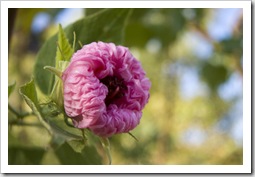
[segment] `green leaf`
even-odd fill
[[[11,165],[40,165],[40,163],[42,159],[45,152],[45,150],[41,148],[24,147],[18,146],[16,147],[9,147],[8,150],[8,164]]]
[[[95,148],[96,147],[88,146],[84,146],[86,147],[82,148],[81,153],[75,152],[71,146],[70,147],[69,143],[65,142],[64,144],[55,150],[55,154],[56,154],[61,164],[66,165],[90,165],[95,164],[93,165],[98,165],[102,164],[102,159]]]
[[[33,109],[38,107],[38,102],[36,90],[33,78],[31,81],[20,87],[20,93],[25,100],[28,105]]]
[[[185,27],[185,23],[186,21],[182,14],[182,10],[178,9],[167,9],[163,8],[159,9],[155,8],[151,9],[141,8],[135,8],[130,18],[130,22],[127,26],[125,36],[125,43],[128,45],[140,47],[144,47],[150,39],[157,39],[160,43],[162,45],[162,49],[169,46],[169,44],[174,43],[175,40],[177,40],[178,35]]]
[[[57,44],[58,44],[56,56],[56,62],[55,66],[58,67],[58,62],[63,60],[66,61],[70,61],[71,58],[74,52],[74,50],[72,49],[64,32],[61,25],[59,24],[58,40]]]
[[[21,95],[32,110],[36,116],[37,116],[40,121],[50,133],[52,133],[51,130],[50,126],[48,125],[46,121],[43,117],[40,111],[40,109],[37,96],[36,90],[33,78],[32,80],[24,85],[25,86],[20,87],[20,91],[19,89]]]
[[[69,147],[73,147],[72,148],[75,152],[82,153],[82,151],[84,148],[86,144],[86,141],[84,140],[73,140],[66,142],[71,146]]]
[[[65,122],[65,115],[62,109],[61,109],[52,101],[45,103],[39,103],[37,97],[36,89],[35,87],[34,80],[31,80],[31,81],[20,88],[20,93],[30,107],[33,111],[40,121],[52,135],[60,137],[66,139],[64,140],[79,139],[83,139],[82,134],[82,133],[79,129],[68,126]]]
[[[27,143],[19,139],[14,136],[13,135],[11,131],[8,131],[8,164],[11,165],[39,165],[45,153],[45,149],[38,147],[32,147]]]
[[[13,91],[16,85],[16,82],[13,83],[9,85],[8,86],[8,98],[10,95]]]
[[[102,8],[86,8],[85,11],[85,16],[88,16],[98,12],[104,9]]]
[[[150,27],[144,25],[139,22],[131,22],[133,23],[129,23],[126,29],[125,37],[127,40],[125,41],[127,45],[140,47],[144,47],[150,38],[155,37],[155,35]]]
[[[73,41],[74,36],[73,33],[74,31],[76,34],[77,41],[81,41],[82,44],[88,44],[95,41],[96,43],[97,41],[112,42],[118,44],[123,44],[125,26],[126,26],[128,18],[132,10],[130,9],[119,9],[115,8],[113,9],[105,9],[96,13],[80,20],[68,26],[64,30],[65,34],[69,41]],[[40,89],[43,93],[48,94],[51,92],[53,85],[53,81],[54,79],[52,74],[44,70],[44,66],[54,66],[55,64],[57,35],[55,35],[47,41],[43,45],[38,53],[37,58],[34,69],[34,74],[36,83]],[[76,45],[76,51],[79,47],[79,45]]]

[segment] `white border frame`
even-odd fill
[[[251,173],[251,102],[251,1],[147,1],[81,1],[29,1],[1,1],[1,87],[1,167],[1,173]],[[8,111],[7,103],[8,99],[8,89],[7,91],[8,79],[6,76],[8,75],[8,52],[7,48],[8,44],[8,8],[78,8],[82,7],[91,8],[113,8],[123,7],[121,8],[243,8],[243,14],[243,78],[243,106],[243,125],[245,125],[243,136],[243,165],[138,165],[114,165],[110,166],[106,165],[101,165],[99,166],[93,165],[88,166],[74,165],[8,165],[8,136],[8,121],[6,118]]]

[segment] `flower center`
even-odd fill
[[[123,79],[119,78],[115,76],[108,76],[100,80],[102,83],[108,87],[108,92],[105,102],[107,106],[115,100],[120,98],[124,96],[124,94],[127,89],[126,85],[124,83]]]

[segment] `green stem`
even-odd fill
[[[112,161],[111,157],[110,144],[109,139],[107,138],[102,138],[101,136],[100,140],[103,147],[106,152],[109,162],[109,165],[111,165]]]
[[[82,49],[83,45],[81,42],[81,41],[78,41],[79,44]]]
[[[81,129],[83,138],[85,142],[87,139],[86,134],[85,130],[86,132],[86,129]]]
[[[76,34],[77,33],[73,32],[73,38],[74,36],[73,45],[73,51],[75,51],[75,47],[76,39]]]

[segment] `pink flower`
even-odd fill
[[[149,97],[149,91],[151,84],[144,71],[141,66],[140,62],[135,59],[127,48],[122,46],[116,46],[112,43],[94,42],[84,46],[72,56],[70,64],[63,73],[62,77],[64,89],[64,106],[66,114],[71,118],[75,127],[80,128],[88,128],[96,134],[102,137],[108,137],[120,133],[126,133],[133,129],[139,124],[142,114],[142,110],[148,101]]]

